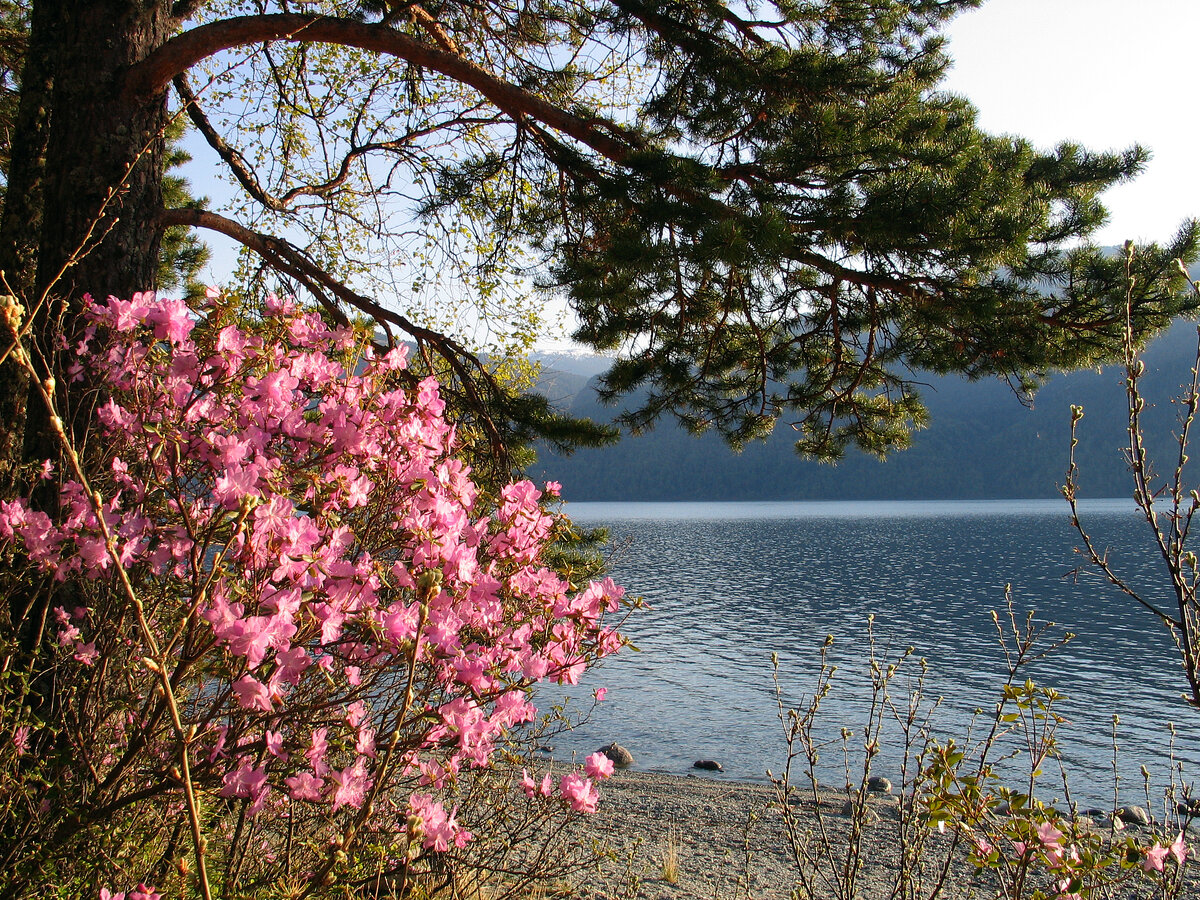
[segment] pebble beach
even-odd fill
[[[585,872],[574,889],[580,900],[616,900],[622,898],[653,900],[783,900],[804,894],[773,786],[767,784],[740,782],[707,775],[685,776],[626,770],[604,783],[599,811],[587,821],[578,837],[605,845],[610,855],[597,869]],[[903,854],[896,798],[871,794],[862,839],[862,867],[855,896],[868,900],[894,897]],[[926,833],[926,843],[913,870],[919,880],[905,896],[927,897],[940,878],[944,900],[973,900],[998,896],[989,872],[980,876],[961,847],[953,848],[950,835]],[[793,801],[801,831],[809,833],[810,849],[818,851],[823,832],[838,864],[844,864],[851,818],[844,814],[845,795],[832,794],[815,797],[810,791]],[[839,897],[829,865],[808,865],[814,900]],[[1121,900],[1157,896],[1148,882],[1138,879],[1107,895]],[[1200,898],[1196,861],[1190,860],[1181,898]]]

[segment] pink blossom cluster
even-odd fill
[[[588,756],[585,761],[585,776],[577,772],[571,772],[562,776],[558,784],[558,795],[576,812],[591,813],[596,811],[599,800],[599,794],[591,779],[602,780],[611,776],[614,771],[614,763],[605,754],[598,752]],[[555,785],[553,777],[550,773],[545,773],[540,782],[534,779],[527,770],[523,768],[521,783],[527,797],[553,798],[555,794]]]
[[[485,767],[502,735],[534,717],[527,688],[543,678],[575,683],[589,663],[616,650],[623,641],[605,619],[617,609],[623,590],[607,579],[576,590],[543,562],[557,519],[542,507],[544,494],[527,480],[506,485],[491,497],[472,481],[435,381],[408,372],[405,347],[377,353],[359,330],[329,327],[319,316],[271,296],[263,322],[248,324],[212,293],[198,308],[146,294],[87,305],[87,328],[76,344],[72,375],[102,388],[99,421],[105,472],[88,488],[73,480],[62,487],[57,521],[20,500],[0,504],[0,539],[14,543],[53,576],[110,584],[119,565],[128,573],[158,637],[158,659],[186,689],[193,776],[204,790],[284,815],[307,804],[333,813],[358,810],[399,780],[410,785],[406,809],[421,822],[425,849],[459,847],[470,836],[436,798],[464,767]],[[65,656],[82,667],[154,656],[128,625],[129,606],[111,589],[112,607],[54,611],[57,635]],[[562,780],[561,798],[580,812],[595,809],[596,793],[589,777],[575,772]],[[179,736],[163,733],[147,755],[169,760]],[[131,732],[123,728],[99,766],[123,758]],[[607,775],[603,764],[588,760],[592,777]]]
[[[155,888],[140,883],[136,888],[128,892],[120,892],[114,893],[105,888],[101,888],[99,895],[100,900],[161,900],[161,896]]]
[[[1087,866],[1080,850],[1054,821],[1044,821],[1035,826],[1024,820],[1018,820],[1021,825],[1033,830],[1026,840],[1013,839],[1008,842],[1011,848],[1011,859],[1025,867],[1035,862],[1050,874],[1054,888],[1054,900],[1081,900],[1086,895],[1083,889]],[[1139,849],[1144,872],[1163,872],[1166,858],[1172,858],[1181,867],[1191,852],[1181,832],[1170,845],[1165,846],[1158,842],[1148,849]],[[981,866],[998,862],[1001,854],[997,847],[984,837],[975,836],[975,859]]]
[[[1183,866],[1190,852],[1181,831],[1172,843],[1165,846],[1158,842],[1144,852],[1143,869],[1147,872],[1155,871],[1164,873],[1165,861],[1169,858],[1173,859],[1176,865]]]

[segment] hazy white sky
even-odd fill
[[[1200,80],[1200,0],[988,0],[981,8],[962,14],[947,31],[954,65],[946,86],[970,98],[980,111],[980,125],[989,131],[1021,134],[1043,148],[1068,138],[1092,149],[1122,149],[1138,142],[1154,154],[1144,174],[1104,195],[1112,218],[1097,240],[1117,245],[1127,239],[1166,241],[1186,217],[1200,217],[1200,104],[1196,88]]]

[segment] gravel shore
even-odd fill
[[[771,785],[723,780],[722,776],[679,776],[637,771],[621,771],[603,785],[600,811],[589,819],[579,839],[594,839],[606,845],[612,855],[598,870],[589,872],[575,890],[583,900],[613,900],[617,898],[733,900],[784,900],[798,894],[797,865]],[[868,900],[894,897],[903,852],[896,799],[886,795],[870,795],[868,823],[862,832],[863,864],[856,896]],[[996,896],[995,885],[979,875],[961,850],[952,848],[950,835],[924,833],[926,843],[909,869],[916,872],[924,887],[905,895],[926,898],[946,865],[943,900],[980,900]],[[844,864],[851,820],[844,812],[846,797],[832,794],[815,799],[810,792],[794,801],[802,831],[809,832],[810,849],[816,857],[831,855]],[[827,874],[834,868],[827,864],[808,869],[815,899],[840,895]],[[1127,883],[1110,896],[1126,899],[1153,896],[1148,882],[1137,886]],[[1189,860],[1190,878],[1180,897],[1200,898],[1195,862]],[[830,851],[820,853],[822,828]]]

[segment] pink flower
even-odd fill
[[[266,298],[264,303],[265,311],[270,315],[289,315],[294,312],[296,308],[294,301],[289,298],[279,298],[274,292],[270,292]]]
[[[73,655],[75,660],[86,666],[91,666],[101,657],[95,646],[95,642],[90,642],[85,644],[80,644]]]
[[[532,721],[536,714],[536,708],[528,702],[526,695],[523,691],[515,690],[507,692],[496,699],[490,721],[498,726],[505,727],[524,722]]]
[[[282,732],[267,730],[265,733],[265,743],[267,751],[273,756],[286,763],[289,756],[287,752],[283,750],[283,743],[284,737]]]
[[[1044,822],[1038,827],[1037,832],[1038,838],[1044,847],[1048,849],[1055,850],[1059,848],[1061,840],[1064,836],[1062,832],[1056,828],[1052,822]]]
[[[462,830],[455,819],[456,810],[447,816],[441,803],[434,801],[430,795],[414,794],[410,797],[409,806],[410,815],[420,820],[420,826],[423,833],[422,847],[444,853],[452,845],[458,848],[465,846],[472,836],[469,832]]]
[[[312,663],[312,659],[304,648],[297,646],[293,646],[288,649],[275,655],[275,661],[277,667],[273,677],[286,684],[294,685],[299,683],[302,674]]]
[[[30,729],[28,725],[18,726],[14,731],[12,739],[17,757],[24,756],[29,750],[30,743],[29,742]]]
[[[521,782],[526,795],[531,798],[536,795],[548,798],[554,796],[554,786],[552,776],[547,772],[539,784],[528,774],[527,770],[523,769]]]
[[[1155,871],[1162,872],[1164,869],[1164,861],[1170,852],[1170,849],[1157,843],[1153,847],[1145,851],[1145,859],[1143,863],[1143,868],[1145,872]]]
[[[366,707],[363,701],[356,701],[347,707],[345,717],[347,724],[353,728],[357,728],[364,720],[367,714]]]
[[[1172,856],[1178,865],[1182,866],[1189,852],[1189,849],[1184,840],[1183,833],[1180,832],[1174,842],[1170,845],[1169,849]]]
[[[527,797],[531,798],[537,793],[537,786],[535,781],[529,774],[527,769],[523,768],[522,771],[521,781],[522,787]]]
[[[594,691],[594,697],[596,702],[604,702],[607,692],[607,688],[602,687],[598,688]]]
[[[585,761],[585,770],[591,778],[602,780],[611,776],[614,771],[614,763],[608,756],[603,753],[597,752],[588,756]]]
[[[367,727],[363,727],[358,730],[356,740],[355,751],[359,756],[372,757],[376,757],[375,733],[374,729]]]
[[[220,725],[215,727],[218,737],[214,745],[207,758],[210,763],[214,762],[217,758],[221,758],[225,756],[225,747],[228,729],[228,725]]]
[[[329,728],[321,727],[313,731],[310,747],[305,753],[306,758],[315,771],[319,774],[324,774],[328,769],[324,759],[329,747],[327,737]]]
[[[219,793],[220,796],[230,798],[248,798],[257,800],[266,788],[266,767],[254,767],[252,758],[245,756],[239,759],[237,768],[226,773],[223,777],[223,786]]]
[[[228,325],[219,332],[217,344],[217,350],[228,362],[232,366],[239,365],[244,358],[244,351],[248,343],[248,338],[234,325]]]
[[[240,707],[244,709],[258,710],[269,713],[274,710],[270,692],[267,686],[258,681],[249,675],[245,675],[232,685]]]
[[[332,809],[335,813],[341,806],[349,806],[355,809],[361,808],[366,799],[366,795],[373,781],[367,771],[365,757],[359,757],[352,766],[340,771],[332,771],[328,777],[336,786],[333,796],[333,805]]]
[[[154,325],[155,336],[177,344],[185,340],[193,329],[195,324],[190,317],[190,310],[182,300],[162,300],[156,307],[151,307],[147,316],[147,321]]]
[[[153,302],[153,293],[142,294],[134,294],[132,301],[124,301],[112,296],[108,298],[106,308],[95,308],[96,314],[109,319],[111,327],[118,332],[128,332],[138,327],[146,316],[147,308],[144,301]]]
[[[312,772],[301,772],[296,775],[285,778],[292,799],[313,802],[321,802],[324,780]]]
[[[570,773],[562,778],[560,785],[561,796],[570,803],[572,810],[583,813],[595,813],[599,799],[599,794],[590,780],[577,773]]]

